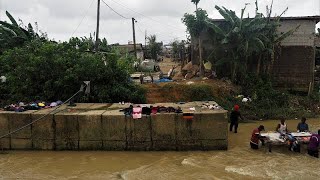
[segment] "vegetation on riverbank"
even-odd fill
[[[116,49],[112,49],[107,43],[106,39],[100,40],[98,52],[93,52],[94,48],[94,41],[92,37],[76,38],[72,38],[67,42],[60,43],[48,40],[46,36],[38,34],[30,24],[26,27],[17,24],[16,20],[7,12],[7,16],[11,20],[11,24],[0,20],[0,39],[3,44],[0,45],[0,76],[6,76],[6,83],[0,83],[0,104],[12,103],[22,101],[27,102],[39,100],[44,101],[49,101],[66,100],[79,90],[82,81],[91,81],[91,92],[89,96],[80,96],[78,101],[83,102],[118,102],[122,101],[140,103],[145,102],[145,90],[133,83],[130,79],[130,74],[133,70],[133,62],[135,59],[131,56],[122,56]]]

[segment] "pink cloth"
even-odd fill
[[[142,117],[142,108],[140,107],[137,107],[133,108],[133,115],[132,113],[133,119],[141,119]]]

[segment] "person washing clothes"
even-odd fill
[[[264,146],[264,141],[260,134],[260,132],[265,130],[264,126],[262,125],[259,126],[259,127],[253,130],[250,142],[250,145],[252,149],[258,149],[259,147],[259,141],[261,141]]]
[[[243,120],[243,116],[242,118],[240,111],[238,110],[240,109],[239,105],[235,105],[233,110],[230,115],[230,131],[232,131],[233,130],[233,126],[234,128],[234,133],[237,133],[238,125],[238,121],[240,117],[242,121]]]
[[[311,135],[308,147],[308,153],[309,155],[314,157],[319,158],[319,146],[320,140],[319,142],[320,136],[320,128],[318,131],[318,134],[312,134],[312,137]]]
[[[287,134],[288,130],[287,131],[287,126],[285,122],[285,119],[281,119],[280,124],[277,125],[276,131],[280,133],[282,135],[283,135]]]
[[[308,132],[309,130],[308,124],[306,122],[306,118],[304,117],[302,117],[301,121],[297,126],[297,131],[300,132]]]

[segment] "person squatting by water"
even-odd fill
[[[241,120],[243,120],[243,116],[242,118],[240,111],[238,110],[240,109],[239,105],[235,105],[233,110],[230,115],[230,131],[232,131],[233,130],[233,126],[234,128],[234,133],[237,133],[238,125],[239,118],[240,116]]]
[[[276,130],[278,132],[282,135],[283,135],[287,134],[288,130],[287,129],[287,124],[285,123],[285,119],[281,119],[280,124],[277,125]]]
[[[297,131],[300,132],[309,132],[309,128],[307,122],[306,124],[306,119],[307,118],[303,117],[302,116],[301,121],[297,126]]]
[[[311,138],[310,136],[310,141],[308,147],[308,153],[309,155],[314,157],[319,158],[319,146],[320,140],[319,142],[320,136],[320,128],[318,131],[318,134],[312,134]]]
[[[253,130],[250,142],[250,145],[252,149],[259,149],[259,141],[261,141],[263,146],[264,144],[264,140],[261,136],[260,132],[265,130],[264,126],[262,125],[261,125],[257,128],[256,128]]]
[[[277,125],[276,130],[276,131],[280,133],[280,138],[286,139],[288,142],[289,148],[288,146],[289,151],[300,152],[300,145],[296,138],[290,134],[287,128],[287,124],[285,122],[285,118],[281,119],[279,124]],[[301,128],[301,131],[306,131],[308,129],[308,125],[305,123],[306,119],[307,118],[302,118],[301,123],[299,123],[297,129]]]

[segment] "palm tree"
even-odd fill
[[[198,37],[199,49],[199,53],[200,69],[200,75],[203,76],[204,74],[203,70],[203,66],[202,51],[202,44],[200,36],[200,33]],[[190,1],[196,5],[196,16],[198,20],[198,13],[199,15],[198,10],[198,5],[200,1],[201,0],[192,0]]]
[[[196,12],[198,9],[198,5],[200,1],[201,0],[192,0],[190,1],[196,5]]]
[[[185,14],[183,19],[182,20],[186,25],[189,32],[191,36],[198,38],[199,50],[199,54],[200,70],[200,74],[202,77],[204,73],[203,71],[203,67],[202,48],[202,44],[200,36],[202,31],[206,28],[204,20],[207,18],[207,12],[203,10],[198,8],[198,3],[199,5],[200,0],[192,0],[190,1],[196,5],[196,12],[195,10],[196,15],[194,16],[190,14]]]

